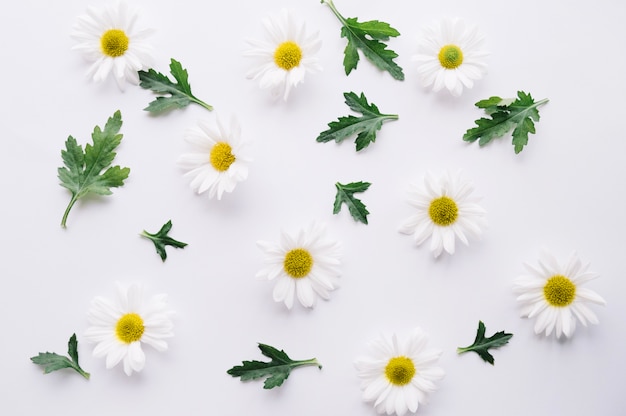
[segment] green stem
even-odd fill
[[[295,361],[291,364],[293,368],[303,366],[307,366],[314,365],[318,367],[320,369],[322,369],[322,365],[318,362],[316,358],[311,359],[307,360]]]
[[[321,3],[324,4],[328,5],[329,7],[344,26],[348,26],[348,25],[344,17],[339,13],[334,4],[332,0],[321,0]]]
[[[85,378],[88,380],[90,379],[90,374],[86,372],[79,367],[75,366],[74,369]]]
[[[191,98],[192,101],[200,105],[205,108],[209,111],[212,111],[213,109],[214,108],[210,105],[200,100],[195,98]]]
[[[66,224],[67,218],[71,209],[77,200],[78,198],[77,199],[76,195],[72,195],[72,198],[65,211],[61,222],[61,226],[64,228],[66,228]]]

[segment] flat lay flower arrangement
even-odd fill
[[[517,378],[529,351],[550,349],[554,368],[572,365],[570,350],[578,345],[590,356],[602,341],[604,320],[611,312],[610,294],[602,291],[606,269],[582,233],[561,237],[555,230],[587,229],[576,216],[563,215],[561,229],[525,217],[526,207],[510,213],[501,201],[522,199],[529,207],[561,203],[536,199],[533,186],[541,189],[551,180],[531,172],[556,131],[552,110],[569,99],[553,95],[550,88],[503,74],[494,40],[501,35],[481,28],[478,23],[436,8],[412,26],[383,4],[325,0],[307,5],[277,2],[253,9],[264,13],[245,17],[252,25],[237,26],[231,33],[201,39],[174,23],[154,28],[149,20],[159,13],[151,4],[111,0],[85,6],[67,31],[74,59],[64,65],[86,77],[65,82],[95,102],[107,96],[107,113],[83,103],[79,125],[71,114],[62,118],[64,130],[48,136],[48,165],[56,165],[55,201],[64,199],[64,204],[45,206],[59,215],[47,244],[70,254],[58,260],[80,285],[55,296],[72,319],[31,322],[29,330],[47,335],[27,344],[32,374],[42,370],[47,376],[29,380],[43,387],[74,378],[85,383],[78,388],[89,397],[106,379],[125,384],[126,394],[150,394],[143,388],[155,382],[185,384],[206,398],[188,399],[184,413],[319,414],[340,410],[360,414],[447,414],[464,400],[467,414],[478,414],[492,395],[476,383],[466,385],[470,392],[455,397],[453,387],[474,379],[503,386],[508,378]],[[530,177],[526,182],[492,170],[503,160]],[[169,35],[198,46],[177,49],[158,43]],[[508,234],[508,225],[530,227],[529,235]],[[210,51],[218,43],[228,43],[230,56]],[[519,45],[518,59],[530,59],[534,51]],[[223,404],[220,391],[242,403]],[[162,408],[176,408],[165,398],[155,398]],[[87,255],[90,240],[99,244]],[[423,99],[419,112],[410,107]],[[447,133],[435,135],[432,125]]]

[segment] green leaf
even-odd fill
[[[485,326],[482,321],[479,321],[477,333],[474,343],[467,347],[461,347],[457,348],[457,353],[461,354],[470,351],[474,351],[485,361],[493,365],[494,363],[494,357],[487,351],[491,348],[498,348],[508,343],[511,338],[512,338],[513,334],[508,334],[503,331],[498,332],[488,338],[485,338]]]
[[[548,102],[549,100],[545,99],[535,102],[531,95],[519,90],[516,99],[503,99],[495,96],[488,99],[479,101],[475,104],[478,108],[482,108],[492,118],[481,118],[475,121],[476,127],[467,130],[463,137],[464,141],[473,142],[479,139],[479,145],[483,146],[488,143],[494,138],[502,137],[512,130],[512,141],[516,154],[521,152],[528,142],[528,135],[535,133],[535,122],[540,120],[538,109],[539,106]]]
[[[296,361],[291,359],[283,350],[279,350],[269,345],[259,343],[258,346],[263,355],[271,359],[271,362],[253,361],[243,361],[241,366],[234,366],[226,372],[233,377],[240,377],[241,381],[251,380],[265,377],[264,385],[264,389],[270,389],[281,386],[288,377],[292,369],[302,366],[315,365],[320,369],[323,367],[314,359]]]
[[[344,18],[338,11],[331,0],[322,0],[321,3],[329,6],[335,15],[342,24],[341,33],[341,37],[346,38],[348,42],[344,52],[344,58],[343,63],[346,75],[350,74],[352,70],[356,69],[358,64],[359,58],[358,50],[360,50],[367,59],[380,69],[389,72],[392,77],[398,80],[404,80],[404,76],[402,68],[392,61],[399,55],[392,50],[387,49],[387,45],[382,41],[388,41],[390,37],[396,37],[401,34],[387,23],[375,20],[360,22],[355,18]]]
[[[70,368],[75,370],[85,378],[90,379],[90,374],[84,371],[79,365],[78,356],[76,335],[74,333],[70,338],[68,344],[68,353],[70,357],[62,356],[55,353],[46,352],[44,353],[40,353],[36,356],[30,358],[33,363],[44,367],[44,374],[45,374],[65,368]]]
[[[479,108],[483,108],[483,109],[495,106],[498,106],[502,100],[503,99],[497,96],[493,96],[487,99],[478,101],[475,105],[475,106]]]
[[[335,184],[337,191],[334,203],[333,215],[340,212],[342,204],[346,204],[352,217],[355,221],[359,221],[365,224],[368,224],[367,216],[369,212],[364,204],[358,199],[354,197],[354,193],[360,193],[366,191],[372,183],[359,181],[347,184],[342,184],[338,182]]]
[[[338,143],[351,136],[357,133],[356,144],[356,150],[360,151],[376,140],[376,134],[386,120],[398,120],[398,115],[381,114],[376,105],[368,103],[367,99],[363,93],[359,96],[353,92],[344,93],[345,103],[354,111],[362,114],[361,117],[350,116],[337,118],[339,120],[328,123],[329,129],[322,132],[316,139],[317,142],[327,142],[333,140]]]
[[[172,226],[171,220],[168,220],[168,222],[164,224],[158,232],[153,234],[144,230],[139,234],[143,237],[150,239],[154,244],[157,252],[161,258],[163,262],[166,260],[167,256],[165,249],[166,245],[172,246],[176,248],[183,248],[188,244],[176,240],[168,236],[169,231],[171,230]]]
[[[188,81],[188,73],[179,62],[172,58],[170,65],[170,72],[178,83],[173,83],[166,75],[156,72],[153,68],[147,71],[139,71],[140,85],[142,88],[149,89],[158,94],[169,94],[169,96],[160,96],[150,103],[144,110],[154,113],[158,113],[179,108],[183,108],[193,102],[211,111],[213,107],[197,98],[192,94],[190,85]]]
[[[72,196],[62,218],[61,226],[65,227],[68,215],[77,200],[88,194],[109,195],[113,192],[109,188],[122,186],[130,172],[130,168],[120,168],[120,166],[110,166],[116,154],[114,151],[121,141],[123,135],[118,133],[122,124],[121,114],[118,109],[107,122],[103,131],[96,125],[92,134],[93,145],[87,144],[84,153],[82,148],[73,137],[69,136],[65,144],[66,148],[61,153],[65,166],[58,168],[58,176],[61,181],[60,185],[70,190]]]

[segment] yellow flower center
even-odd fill
[[[298,44],[292,41],[287,41],[280,44],[276,49],[274,53],[274,61],[277,66],[283,69],[288,71],[295,67],[299,65],[302,58],[302,51]]]
[[[210,162],[213,167],[218,171],[222,172],[228,170],[231,165],[235,162],[236,158],[232,153],[232,147],[228,143],[224,142],[219,142],[212,147],[210,154]]]
[[[564,276],[560,275],[555,275],[548,279],[546,284],[543,289],[545,299],[551,306],[558,307],[563,307],[572,303],[575,297],[576,291],[576,285],[571,280]]]
[[[285,256],[283,266],[286,273],[293,278],[302,278],[309,274],[313,265],[313,258],[307,250],[300,248],[289,250]]]
[[[449,69],[454,69],[460,66],[463,62],[463,54],[460,48],[455,45],[450,44],[442,47],[439,52],[438,57],[440,63],[444,68]]]
[[[137,313],[127,313],[118,320],[115,331],[118,338],[121,341],[128,344],[140,340],[144,332],[145,328],[143,319]]]
[[[412,379],[416,373],[416,369],[412,360],[405,356],[398,356],[390,359],[385,368],[385,375],[391,384],[398,386],[402,386],[408,384]]]
[[[123,30],[117,29],[110,29],[105,32],[102,36],[100,40],[100,44],[102,52],[106,55],[113,58],[121,56],[127,51],[129,44],[129,39]]]
[[[443,196],[432,200],[429,208],[429,215],[431,219],[436,225],[443,226],[448,226],[454,223],[458,217],[458,206],[454,200],[446,196]]]

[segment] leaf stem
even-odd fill
[[[329,7],[344,26],[348,26],[348,25],[345,19],[339,12],[336,8],[332,0],[321,0],[321,3],[324,4],[328,5]]]
[[[75,203],[78,199],[74,193],[71,200],[66,209],[62,218],[61,225],[64,228],[66,228],[66,222],[70,211]]]
[[[88,373],[83,370],[77,365],[72,367],[86,379],[89,380],[90,378],[90,373]]]
[[[305,360],[295,361],[292,363],[292,367],[310,366],[313,365],[317,366],[320,369],[322,369],[322,365],[318,362],[316,358],[312,358],[314,359]]]
[[[196,97],[192,98],[190,96],[191,101],[192,101],[200,105],[205,108],[209,111],[213,111],[213,106],[210,105],[200,100],[195,98]]]

